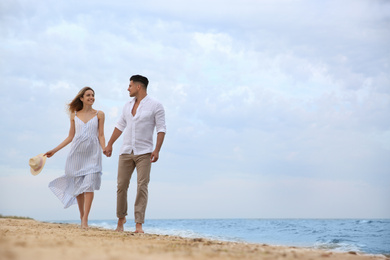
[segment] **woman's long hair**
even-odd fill
[[[87,90],[91,90],[95,93],[93,89],[92,88],[87,86],[87,87],[82,88],[76,96],[68,105],[68,109],[70,113],[76,112],[82,110],[83,106],[83,103],[80,98],[82,98]]]

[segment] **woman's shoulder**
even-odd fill
[[[101,110],[97,110],[97,114],[98,118],[101,118],[105,116],[104,112]]]
[[[77,112],[73,111],[74,112],[70,112],[70,119],[73,120],[74,120],[75,117]]]

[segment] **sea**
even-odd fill
[[[214,240],[275,245],[301,247],[342,252],[351,252],[390,256],[390,219],[148,219],[143,226],[145,233],[178,236],[189,238],[205,238]],[[89,225],[93,227],[97,227],[114,230],[118,221],[117,220],[90,220]],[[135,226],[132,220],[129,219],[125,225],[125,231],[135,231]],[[81,221],[51,221],[57,223],[78,223]]]

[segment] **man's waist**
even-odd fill
[[[142,150],[128,149],[121,149],[120,154],[120,155],[125,154],[131,154],[138,155],[149,154],[153,152],[153,150],[147,149]]]

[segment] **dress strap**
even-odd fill
[[[99,110],[98,109],[96,115],[98,115]]]
[[[75,115],[77,115],[77,111],[75,111]]]

